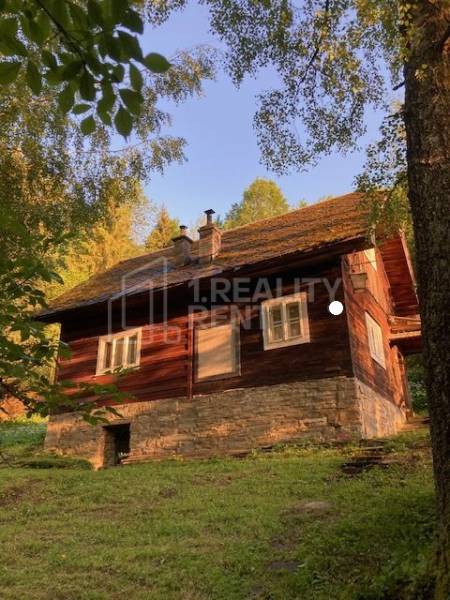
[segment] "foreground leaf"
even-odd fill
[[[6,62],[0,63],[0,83],[10,83],[14,82],[17,77],[21,64],[21,63],[14,61],[10,62]]]
[[[142,95],[140,93],[130,89],[120,89],[119,93],[122,100],[130,112],[131,112],[137,115],[140,114],[142,105],[143,99]]]
[[[117,130],[120,134],[126,138],[130,135],[132,128],[133,124],[133,120],[129,112],[121,106],[118,111],[115,117],[114,122]]]
[[[148,69],[155,73],[164,73],[172,66],[165,57],[157,53],[150,53],[144,58],[143,63]]]
[[[73,106],[74,102],[74,93],[72,87],[68,84],[60,93],[58,97],[58,104],[63,113],[68,113]]]
[[[26,75],[26,79],[29,86],[33,93],[37,95],[42,91],[42,85],[41,76],[36,66],[32,61],[28,61],[27,66]]]
[[[83,134],[85,135],[89,135],[94,132],[96,128],[96,124],[94,118],[91,116],[86,117],[81,123],[80,127]]]

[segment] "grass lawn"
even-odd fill
[[[406,599],[409,583],[422,577],[432,546],[434,496],[427,433],[418,431],[393,440],[388,449],[398,455],[401,463],[386,470],[375,469],[355,477],[342,474],[340,467],[353,449],[314,449],[287,448],[268,454],[257,453],[244,459],[215,459],[207,461],[167,461],[120,467],[97,472],[86,469],[82,463],[58,461],[50,468],[53,462],[40,456],[44,424],[0,424],[0,443],[2,452],[28,467],[0,467],[0,600],[116,600],[169,600],[244,599],[263,600]]]

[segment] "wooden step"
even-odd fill
[[[429,426],[428,424],[412,423],[406,423],[400,428],[399,432],[405,432],[423,430],[428,428]]]
[[[409,417],[408,416],[407,422],[410,423],[414,423],[429,424],[431,418],[427,415],[423,416],[417,415],[413,415]]]
[[[385,439],[380,439],[372,438],[370,439],[361,439],[359,442],[360,447],[375,447],[384,448],[387,442]]]

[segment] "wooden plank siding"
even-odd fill
[[[410,257],[405,238],[402,234],[385,240],[380,243],[380,252],[385,268],[389,275],[394,312],[398,316],[407,316],[417,314],[418,310],[418,301],[415,289],[415,279]]]
[[[250,307],[243,303],[234,304],[232,310],[237,311],[241,318],[240,343],[241,376],[198,382],[192,381],[192,340],[190,336],[187,306],[194,301],[191,288],[184,286],[171,290],[168,295],[170,311],[167,325],[177,329],[179,338],[173,332],[170,345],[164,338],[164,328],[161,322],[149,324],[148,299],[132,299],[127,314],[127,324],[131,327],[142,326],[141,360],[139,368],[120,380],[120,389],[133,395],[131,401],[150,400],[187,396],[243,387],[251,387],[343,375],[352,376],[352,364],[346,315],[333,316],[328,312],[329,294],[325,285],[321,282],[316,284],[314,301],[307,303],[311,342],[307,343],[264,351],[258,304]],[[111,382],[115,377],[110,375],[95,376],[99,336],[108,333],[106,309],[104,305],[73,312],[62,321],[62,339],[69,344],[72,352],[70,359],[61,362],[59,366],[59,379],[72,379],[76,382]],[[340,260],[336,258],[322,265],[278,273],[277,277],[283,279],[283,294],[287,295],[295,291],[308,290],[307,283],[296,289],[293,282],[296,277],[327,279],[332,287],[336,279],[341,277]],[[121,331],[119,311],[115,311],[112,321],[112,332]],[[344,301],[344,290],[341,282],[336,294],[336,299]],[[250,290],[254,289],[257,281],[256,276],[251,280]]]
[[[397,347],[391,347],[390,342],[391,327],[389,318],[394,309],[389,282],[384,267],[382,256],[377,248],[376,252],[377,262],[377,269],[367,262],[364,252],[357,252],[343,257],[342,268],[346,310],[351,346],[354,373],[357,378],[387,399],[393,400],[395,404],[400,405],[407,400],[405,375],[403,365],[403,358]],[[385,359],[385,368],[371,357],[365,315],[366,311],[381,327]],[[354,292],[350,277],[350,272],[360,272],[362,267],[368,274],[366,290]]]
[[[238,387],[252,387],[262,385],[269,385],[292,381],[299,381],[341,375],[351,375],[352,371],[350,349],[345,315],[333,316],[328,311],[329,297],[326,287],[321,283],[315,287],[316,294],[313,302],[308,302],[308,315],[310,330],[310,342],[296,345],[272,349],[264,351],[259,309],[255,306],[251,315],[247,315],[250,322],[242,323],[241,330],[241,375],[237,378],[210,382],[198,382],[194,384],[194,393],[206,393]],[[308,276],[327,278],[332,284],[336,277],[340,277],[339,268],[335,266]],[[288,285],[283,286],[283,293],[287,295],[294,292],[294,286]],[[344,300],[342,284],[337,291],[336,299]],[[308,289],[306,285],[301,287],[302,291]]]

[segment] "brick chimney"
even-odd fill
[[[176,237],[172,239],[174,247],[174,253],[175,265],[177,267],[186,265],[190,263],[192,259],[191,252],[191,247],[193,242],[191,238],[187,235],[187,227],[181,224],[180,229],[180,234]]]
[[[213,222],[213,215],[215,211],[211,209],[205,210],[206,218],[206,224],[198,229],[199,235],[199,246],[198,255],[200,264],[207,264],[211,263],[220,251],[221,241],[221,233],[218,227]]]

